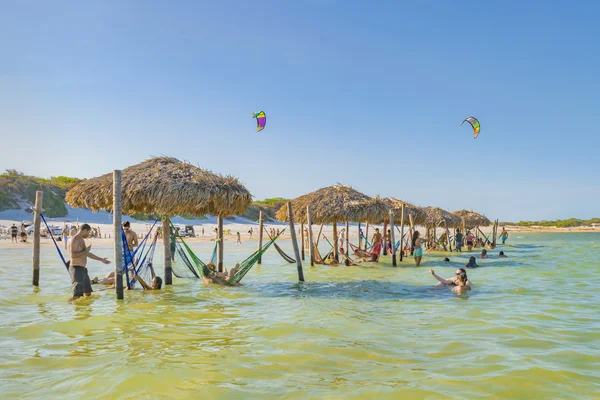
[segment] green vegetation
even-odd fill
[[[289,200],[287,199],[279,197],[276,198],[271,198],[265,199],[261,201],[254,201],[248,209],[242,216],[243,217],[249,220],[256,221],[259,219],[259,214],[262,210],[265,217],[265,221],[275,221],[275,214],[279,208],[285,204]]]
[[[584,220],[572,218],[568,219],[551,221],[541,220],[543,221],[521,221],[516,223],[510,222],[504,222],[500,225],[512,225],[526,227],[538,226],[545,227],[570,228],[585,226],[589,226],[592,224],[600,224],[600,218],[593,218],[588,220]]]
[[[80,179],[61,176],[48,179],[29,176],[15,170],[9,169],[4,174],[0,174],[0,210],[15,209],[19,209],[19,201],[25,201],[33,204],[35,201],[35,195],[36,191],[41,190],[44,195],[44,202],[43,206],[45,213],[48,217],[62,217],[67,215],[67,210],[64,201],[64,197],[67,191],[82,180]]]

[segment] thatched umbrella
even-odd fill
[[[371,219],[385,211],[384,205],[380,200],[376,200],[347,186],[339,185],[326,187],[299,197],[291,201],[294,219],[303,223],[308,223],[306,211],[308,206],[310,206],[311,222],[319,224],[324,224],[333,223],[334,255],[338,260],[337,231],[337,222],[358,222]],[[287,205],[279,209],[275,215],[278,220],[283,221],[288,221]]]
[[[462,219],[456,215],[437,207],[426,207],[422,209],[425,213],[424,225],[430,227],[436,227],[440,224],[445,222],[449,227],[457,227],[461,225]]]
[[[361,193],[350,187],[341,185],[336,185],[320,189],[299,197],[291,201],[295,220],[304,223],[308,223],[306,216],[306,207],[310,205],[311,219],[313,223],[321,224],[325,224],[349,221],[358,222],[375,218],[375,216],[385,211],[384,204],[371,198],[365,194]],[[279,221],[288,221],[287,206],[282,206],[277,212],[275,216]]]
[[[483,215],[473,211],[465,210],[460,210],[452,212],[463,220],[466,227],[471,228],[479,226],[488,226],[492,223],[488,218]]]
[[[414,224],[419,225],[425,222],[425,217],[426,215],[422,208],[392,197],[386,198],[381,198],[377,197],[376,200],[382,202],[383,213],[374,215],[374,218],[366,219],[367,222],[375,224],[383,223],[389,219],[389,211],[393,210],[398,217],[404,203],[405,207],[405,217],[408,219],[411,215]]]
[[[188,214],[199,216],[210,214],[221,216],[240,215],[247,209],[252,200],[251,194],[235,177],[218,175],[170,157],[156,157],[122,170],[122,211],[127,214],[157,214],[165,216]],[[65,200],[70,206],[87,208],[97,211],[112,208],[113,185],[112,173],[84,181],[76,186],[67,193]]]
[[[210,213],[219,217],[219,269],[222,269],[223,251],[222,228],[222,217],[241,214],[247,209],[252,200],[251,194],[235,177],[218,175],[170,157],[156,157],[122,170],[122,211],[128,214],[157,214],[167,217],[184,214],[200,216]],[[70,206],[89,208],[95,211],[110,209],[113,205],[113,184],[112,173],[84,181],[69,191],[66,196],[66,201]],[[169,224],[166,218],[163,222],[163,241],[165,248],[165,284],[170,284],[171,274],[169,251]]]

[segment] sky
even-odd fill
[[[238,176],[256,198],[297,196],[334,184],[343,183],[371,196],[392,196],[423,206],[432,205],[451,210],[472,209],[504,221],[600,217],[600,160],[599,154],[600,66],[600,3],[591,1],[357,1],[353,0],[243,1],[14,1],[0,0],[0,170],[16,169],[30,175],[93,177],[140,162],[152,156],[169,155],[213,171]],[[267,128],[258,134],[251,114],[262,109],[267,115]],[[474,140],[471,128],[459,123],[470,115],[481,121],[481,134]]]

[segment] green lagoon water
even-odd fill
[[[306,284],[297,284],[296,265],[284,264],[274,249],[244,278],[245,287],[204,287],[200,282],[179,280],[162,292],[128,292],[124,301],[115,301],[113,292],[96,293],[89,299],[69,304],[70,280],[53,248],[42,248],[41,289],[31,287],[30,249],[0,250],[0,399],[148,398],[259,399],[385,398],[395,399],[506,398],[600,399],[600,233],[575,233],[571,234],[513,234],[504,249],[510,258],[481,260],[481,268],[467,271],[475,289],[462,297],[437,286],[427,271],[432,267],[441,276],[452,277],[456,267],[465,264],[469,255],[451,255],[452,265],[441,264],[441,254],[425,255],[423,267],[415,268],[412,260],[405,261],[397,269],[386,263],[355,267],[305,267]],[[226,264],[242,260],[257,244],[248,242],[240,246],[226,242]],[[191,245],[204,258],[210,257],[212,243]],[[90,261],[91,275],[103,275],[110,267]],[[112,248],[96,248],[96,254],[112,257]],[[161,264],[160,247],[156,255],[157,265]],[[291,253],[290,241],[281,245]]]

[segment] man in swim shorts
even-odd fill
[[[18,234],[18,227],[13,223],[10,230],[11,234],[11,242],[13,242],[13,240],[16,244],[18,242],[17,238]]]
[[[503,227],[501,232],[500,237],[502,241],[502,244],[506,244],[505,243],[508,237],[508,232],[507,232],[505,227]]]
[[[138,242],[137,233],[132,230],[131,231],[130,222],[126,221],[123,225],[127,241],[128,246],[130,251],[133,251],[134,247],[138,246]]]
[[[78,232],[69,243],[68,250],[70,256],[69,267],[69,273],[71,277],[73,294],[71,300],[77,299],[83,296],[88,297],[93,291],[86,266],[88,258],[102,262],[109,265],[110,261],[106,258],[101,258],[95,255],[90,252],[91,245],[86,247],[85,239],[89,237],[92,228],[87,224],[83,224]]]

